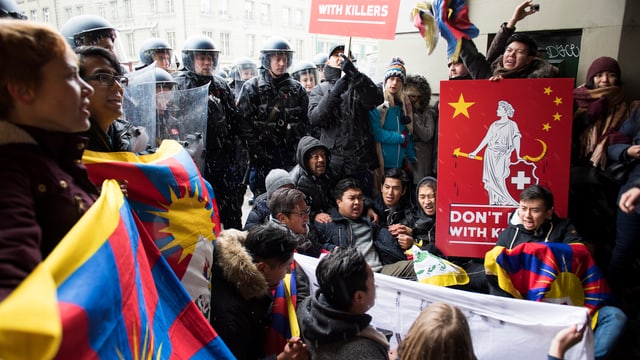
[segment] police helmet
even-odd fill
[[[270,69],[270,61],[272,55],[281,54],[285,54],[287,57],[287,67],[291,66],[292,59],[293,55],[293,51],[288,41],[281,37],[275,36],[267,39],[263,45],[261,50],[261,54],[260,59],[261,67],[268,70]]]
[[[26,20],[27,18],[18,7],[15,0],[0,0],[0,18],[13,18],[22,20]]]
[[[169,87],[173,87],[176,83],[174,79],[171,75],[170,73],[163,69],[156,67],[155,70],[155,80],[156,84],[160,84],[160,85]]]
[[[301,75],[305,74],[309,74],[313,75],[317,83],[318,76],[317,75],[317,67],[313,62],[309,61],[303,61],[298,63],[294,66],[291,74],[295,80],[301,81],[300,80]]]
[[[82,14],[71,18],[63,25],[60,31],[66,40],[73,49],[79,46],[86,45],[93,45],[103,38],[110,37],[114,42],[117,37],[115,28],[105,19],[99,16],[91,14]]]
[[[229,74],[233,81],[244,81],[249,79],[258,75],[257,66],[253,60],[247,57],[242,57],[235,59]]]
[[[216,46],[213,40],[207,36],[203,35],[194,35],[186,39],[182,50],[182,60],[184,68],[195,73],[194,62],[195,53],[206,53],[211,56],[212,60],[211,76],[218,65],[219,50],[216,49]]]
[[[141,44],[139,56],[140,60],[143,64],[148,65],[154,62],[154,54],[158,52],[164,52],[168,53],[170,58],[172,58],[172,49],[168,42],[162,39],[158,38],[151,38],[146,40]]]
[[[323,69],[328,59],[328,55],[325,53],[318,53],[312,60],[315,65],[318,69]]]

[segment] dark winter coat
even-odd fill
[[[243,230],[248,231],[254,226],[264,224],[268,222],[270,214],[270,210],[268,206],[267,195],[265,192],[254,199],[254,205],[247,217]]]
[[[318,213],[328,213],[329,209],[335,206],[335,201],[332,194],[333,189],[338,180],[334,175],[330,166],[331,160],[330,150],[316,138],[309,136],[305,136],[299,142],[296,154],[297,166],[290,172],[294,179],[295,187],[306,195],[311,212],[310,217],[313,220]],[[316,176],[307,168],[307,162],[312,151],[319,148],[323,148],[327,154],[327,170],[322,176]]]
[[[236,142],[238,138],[238,112],[235,102],[234,95],[224,79],[216,75],[210,76],[203,76],[187,70],[177,72],[173,75],[179,89],[184,90],[199,87],[209,83],[209,94],[206,135],[206,151],[205,158],[207,163],[214,161],[230,161],[234,158]]]
[[[519,244],[530,242],[552,242],[567,243],[582,242],[582,238],[578,234],[570,219],[561,218],[554,214],[551,220],[547,220],[537,231],[526,230],[519,220],[517,213],[514,213],[508,227],[499,234],[496,246],[503,246],[508,249],[512,249]]]
[[[312,359],[324,360],[349,359],[358,359],[365,360],[376,359],[385,360],[389,359],[388,352],[389,345],[385,337],[370,326],[371,316],[364,314],[353,314],[333,309],[318,290],[314,295],[307,298],[298,308],[297,313],[302,340],[306,343]]]
[[[263,352],[267,329],[269,325],[271,306],[273,300],[266,280],[253,262],[252,258],[243,245],[247,233],[227,230],[220,233],[216,240],[212,270],[211,313],[211,325],[229,348],[236,358],[240,359],[255,360],[264,356]]]
[[[295,164],[295,155],[297,144],[301,137],[307,134],[308,122],[307,112],[308,104],[308,94],[302,85],[287,74],[283,75],[276,79],[272,79],[268,71],[262,71],[261,75],[246,81],[238,99],[238,108],[240,116],[240,135],[243,141],[247,144],[252,161],[255,165],[267,168],[278,168],[291,169]]]
[[[480,53],[473,42],[468,39],[463,39],[460,54],[460,58],[471,75],[475,79],[487,79],[495,75],[500,75],[504,78],[543,78],[556,77],[559,70],[546,60],[536,57],[527,65],[521,69],[513,70],[507,70],[502,67],[502,57],[506,48],[508,38],[514,33],[515,28],[510,29],[506,27],[506,23],[503,23],[491,44],[486,57]]]
[[[622,125],[620,129],[609,138],[615,138],[619,139],[624,138],[628,141],[621,141],[619,140],[615,143],[610,143],[607,149],[609,159],[615,162],[625,164],[628,169],[627,176],[627,180],[621,189],[620,194],[635,186],[634,184],[640,180],[640,160],[631,156],[627,153],[627,149],[631,146],[640,144],[640,110],[636,110],[631,115]]]
[[[116,119],[109,127],[107,133],[102,130],[93,119],[90,118],[91,128],[80,135],[88,138],[87,150],[102,152],[112,152],[131,151],[131,135],[130,131],[133,129],[133,125],[128,121],[120,119]]]
[[[353,78],[349,78],[348,90],[341,94],[337,94],[332,91],[337,79],[330,79],[316,86],[309,95],[309,119],[312,127],[320,128],[320,141],[328,147],[331,152],[331,166],[340,178],[365,172],[371,169],[377,168],[377,157],[368,112],[384,102],[383,90],[364,74],[360,73]]]
[[[30,127],[20,127],[6,121],[0,121],[0,180],[2,184],[0,188],[0,302],[57,246],[59,242],[96,200],[99,192],[89,179],[81,158],[88,140],[75,134],[52,132]]]
[[[408,197],[404,196],[401,198],[397,206],[393,209],[386,206],[380,194],[374,201],[373,204],[374,209],[379,216],[378,224],[383,227],[387,227],[394,224],[406,224],[410,222],[411,212],[411,206],[410,208]]]
[[[341,215],[335,207],[329,211],[333,222],[325,223],[314,223],[314,225],[323,235],[327,242],[323,244],[323,248],[327,250],[332,251],[336,246],[342,248],[355,247],[356,241],[353,237],[349,220]],[[386,228],[379,226],[363,215],[359,220],[366,223],[370,228],[371,239],[373,242],[379,257],[383,265],[391,264],[400,261],[406,260],[404,253],[396,241]]]

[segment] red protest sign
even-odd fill
[[[314,33],[383,39],[394,39],[400,0],[312,0],[311,5],[309,33]]]
[[[436,233],[437,245],[446,255],[455,256],[481,257],[495,245],[499,232],[507,227],[509,214],[517,208],[520,192],[529,185],[540,184],[550,188],[554,195],[556,213],[561,216],[567,216],[573,91],[573,79],[515,79],[493,82],[486,80],[441,82],[438,159],[438,173]]]

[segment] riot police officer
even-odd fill
[[[226,81],[215,74],[218,63],[219,51],[211,38],[203,35],[195,35],[190,37],[185,41],[182,52],[183,68],[173,74],[175,80],[179,89],[183,90],[198,87],[209,83],[209,95],[206,133],[205,138],[205,164],[204,177],[213,187],[219,208],[221,221],[225,228],[231,228],[242,229],[241,209],[244,193],[247,188],[241,185],[242,176],[233,167],[235,150],[237,143],[237,129],[238,115],[233,94]]]
[[[84,46],[93,45],[105,48],[115,54],[114,47],[114,43],[117,37],[117,33],[115,27],[105,19],[99,16],[91,14],[82,14],[70,18],[62,27],[60,31],[69,44],[74,49],[80,46]]]
[[[157,67],[169,72],[173,71],[171,58],[172,59],[173,50],[168,42],[160,38],[151,38],[146,40],[141,44],[139,56],[142,66],[140,68],[147,66],[155,62]]]
[[[18,7],[15,0],[0,0],[0,18],[12,18],[22,20],[27,20],[27,18]]]
[[[308,96],[303,86],[292,78],[287,72],[292,60],[293,52],[288,42],[280,37],[271,37],[263,44],[260,57],[260,75],[249,80],[244,85],[238,101],[238,109],[240,113],[240,135],[247,145],[255,172],[253,180],[255,197],[266,191],[264,181],[267,174],[271,169],[277,168],[290,169],[296,164],[295,153],[299,139],[306,134],[308,121],[307,115],[308,103]]]
[[[258,75],[257,65],[250,58],[246,57],[240,57],[234,61],[234,62],[229,75],[230,79],[230,85],[235,95],[237,99],[243,86],[246,81]]]
[[[319,53],[313,58],[313,62],[316,66],[318,70],[318,76],[319,74],[318,83],[325,81],[324,67],[328,59],[328,55],[325,53]]]

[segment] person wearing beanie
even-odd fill
[[[319,135],[319,140],[326,145],[331,154],[330,166],[337,178],[349,177],[358,179],[365,194],[371,196],[373,189],[373,184],[371,170],[377,167],[375,144],[371,131],[368,112],[383,102],[383,91],[369,77],[358,70],[350,57],[344,55],[345,45],[337,45],[330,50],[328,59],[324,68],[325,81],[316,86],[309,94],[308,116],[310,123],[310,134]]]
[[[379,190],[385,169],[396,168],[408,168],[417,161],[412,138],[413,126],[413,112],[411,102],[403,91],[403,87],[406,76],[406,71],[403,60],[398,57],[393,57],[384,74],[384,103],[369,112],[369,118],[375,141],[379,165],[377,170],[374,174],[374,189]]]
[[[270,211],[268,205],[271,196],[277,189],[284,188],[294,189],[295,185],[293,180],[287,171],[283,169],[271,169],[265,178],[265,182],[266,192],[261,194],[255,198],[253,208],[249,214],[245,223],[244,230],[247,231],[257,225],[264,224],[268,222]]]
[[[605,178],[607,167],[620,159],[608,159],[609,145],[625,141],[624,137],[616,136],[623,123],[631,114],[633,105],[628,104],[622,84],[622,72],[619,63],[611,57],[603,56],[595,59],[589,67],[584,83],[574,89],[574,111],[572,127],[572,140],[569,209],[568,216],[572,218],[579,233],[583,235],[586,241],[595,245],[594,255],[603,254],[603,250],[615,242],[616,226],[616,202],[620,185]],[[595,261],[607,261],[604,257]],[[592,221],[596,217],[599,221]]]
[[[537,57],[538,46],[532,38],[523,34],[514,34],[517,22],[537,12],[533,5],[533,0],[527,0],[517,6],[510,20],[502,24],[492,42],[486,56],[481,55],[471,39],[462,39],[460,58],[471,75],[473,79],[489,79],[495,81],[505,78],[532,78],[557,77],[558,69],[544,59]]]

